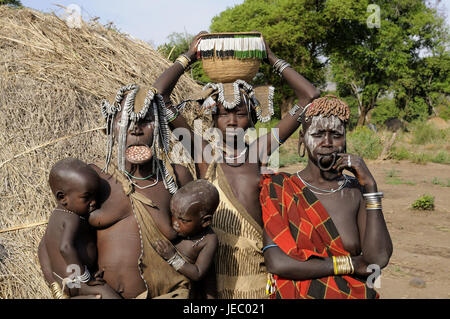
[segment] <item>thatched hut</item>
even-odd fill
[[[99,107],[102,99],[112,96],[123,85],[134,83],[149,87],[170,63],[145,43],[94,22],[84,22],[80,28],[70,28],[63,20],[52,14],[46,14],[28,9],[15,9],[0,5],[0,212],[0,298],[51,298],[38,265],[37,245],[45,230],[45,222],[55,204],[49,189],[47,179],[49,170],[53,163],[67,156],[77,157],[87,162],[103,160],[105,153],[105,138],[99,129],[103,124]],[[183,76],[174,91],[172,99],[177,102],[198,90],[199,86],[187,76]]]

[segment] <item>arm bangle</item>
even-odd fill
[[[185,264],[185,260],[177,253],[174,253],[176,254],[166,261],[177,271]]]
[[[175,61],[174,63],[178,62],[178,63],[182,65],[182,66],[186,71],[186,69],[188,66],[190,62],[190,58],[189,60],[186,56],[183,55],[180,55]]]

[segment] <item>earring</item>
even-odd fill
[[[303,158],[305,156],[306,148],[302,142],[300,141],[298,145],[298,155]],[[303,149],[301,153],[301,151],[303,145]]]

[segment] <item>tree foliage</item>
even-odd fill
[[[444,20],[438,17],[435,10],[427,6],[423,0],[380,0],[372,2],[380,7],[380,28],[369,28],[367,22],[371,13],[366,11],[370,1],[365,0],[361,1],[343,0],[338,1],[328,0],[326,7],[327,18],[331,26],[324,52],[330,59],[335,81],[349,88],[351,93],[358,100],[359,125],[364,124],[368,112],[377,106],[380,97],[390,91],[394,93],[396,106],[406,120],[411,120],[428,115],[433,103],[441,94],[448,94],[448,52],[444,49],[448,42]],[[431,55],[424,58],[425,52]]]
[[[318,87],[325,87],[327,70],[331,70],[332,80],[336,82],[338,95],[348,102],[357,115],[357,119],[353,118],[354,124],[362,125],[366,122],[369,111],[380,105],[386,106],[380,114],[384,118],[389,117],[389,112],[410,121],[423,118],[444,108],[443,113],[447,113],[448,107],[450,64],[448,27],[434,8],[422,0],[246,0],[242,4],[229,8],[213,18],[210,28],[210,32],[237,32],[257,30],[261,32],[274,53],[291,64],[296,70]],[[284,111],[295,102],[295,94],[272,70],[268,64],[262,64],[261,71],[264,76],[256,79],[256,83],[270,83],[276,87],[275,101]],[[190,43],[174,35],[164,49],[168,53],[175,44],[186,49]],[[379,25],[370,24],[375,16],[379,12]],[[174,59],[179,55],[176,48],[170,59]],[[196,77],[205,75],[199,72]],[[394,98],[390,103],[385,100]],[[380,10],[370,11],[374,8]]]
[[[213,18],[210,28],[211,32],[245,32],[255,30],[261,32],[273,52],[279,57],[287,61],[300,73],[317,86],[325,84],[325,72],[324,65],[319,58],[326,31],[323,22],[323,18],[319,13],[323,8],[323,1],[303,0],[248,0],[241,4],[226,10],[219,15]],[[258,82],[273,84],[276,88],[275,102],[284,110],[293,105],[296,97],[293,92],[282,80],[278,75],[274,74],[268,64],[263,64],[261,70],[265,77]]]
[[[15,7],[21,7],[22,5],[20,0],[0,0],[0,5],[7,5]]]
[[[174,62],[179,55],[188,51],[190,44],[195,36],[186,32],[182,33],[173,32],[168,37],[169,41],[159,46],[158,46],[157,50],[165,57],[171,61]],[[207,83],[211,81],[206,75],[203,70],[202,66],[201,61],[196,61],[192,66],[190,70],[192,78],[197,81],[201,83]]]

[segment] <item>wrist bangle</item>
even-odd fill
[[[281,59],[279,59],[274,63],[273,68],[273,72],[275,72],[279,74],[281,76],[283,71],[288,67],[292,66],[287,62]]]
[[[175,253],[171,258],[166,261],[177,271],[185,264],[185,260],[177,253]]]
[[[178,56],[174,63],[178,63],[177,62],[182,65],[182,66],[186,71],[186,69],[188,66],[190,62],[190,59],[183,55],[179,55],[181,56]]]
[[[354,269],[351,258],[350,256],[332,256],[333,260],[334,270],[334,275],[341,275],[352,274],[354,273]]]
[[[59,282],[54,282],[50,284],[50,288],[52,295],[54,299],[67,299],[69,298],[67,294],[63,292],[58,283]]]
[[[279,145],[281,145],[285,142],[281,140],[280,140],[276,133],[277,128],[276,130],[276,128],[272,128],[272,135],[276,141],[277,141]]]

